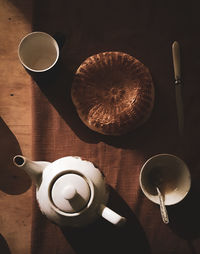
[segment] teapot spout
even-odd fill
[[[36,161],[32,161],[23,156],[19,155],[18,155],[14,157],[13,160],[14,165],[18,167],[23,169],[31,178],[33,182],[36,186],[37,187],[39,187],[41,183],[42,179],[42,174],[43,170],[49,163],[50,162],[45,162],[41,161],[37,162]]]
[[[121,226],[125,224],[126,220],[126,218],[121,216],[109,208],[102,204],[100,208],[100,215],[105,219],[113,224],[117,226]]]

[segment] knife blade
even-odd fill
[[[182,91],[181,73],[180,52],[180,47],[178,42],[176,40],[172,45],[172,51],[173,61],[174,71],[175,85],[176,103],[177,113],[178,123],[178,127],[180,136],[183,136],[184,126],[184,112],[183,108]]]

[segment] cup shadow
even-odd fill
[[[175,205],[167,207],[168,211],[170,220],[169,228],[170,227],[172,231],[173,231],[182,238],[187,240],[189,241],[198,237],[199,237],[200,233],[200,208],[198,204],[197,203],[199,199],[200,189],[198,189],[192,184],[191,188],[187,196],[179,203]]]
[[[31,181],[30,179],[24,171],[20,170],[16,167],[14,165],[12,159],[15,155],[20,154],[21,154],[21,150],[16,138],[5,123],[1,117],[0,119],[0,141],[1,139],[0,146],[1,153],[0,168],[0,172],[1,176],[0,179],[0,190],[8,194],[15,195],[23,193],[27,190],[28,190],[31,185]]]
[[[109,207],[123,216],[125,216],[127,220],[126,224],[121,227],[117,227],[108,222],[102,218],[100,218],[95,222],[88,226],[80,229],[68,228],[61,228],[62,232],[66,239],[77,254],[82,254],[86,253],[90,254],[95,253],[99,254],[106,253],[138,253],[149,254],[151,253],[150,246],[148,242],[147,238],[142,228],[137,219],[131,210],[128,206],[116,192],[111,187],[110,192],[110,198],[108,204]]]
[[[71,97],[71,87],[73,79],[75,73],[66,66],[62,52],[65,42],[66,44],[66,39],[64,34],[60,32],[56,32],[53,36],[57,42],[60,50],[60,57],[58,61],[53,68],[47,71],[43,72],[34,72],[30,71],[25,68],[36,84],[49,101],[52,104],[59,114],[75,133],[83,140],[90,143],[96,143],[99,141],[98,134],[97,134],[85,126],[80,119],[72,102]]]

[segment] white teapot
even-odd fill
[[[79,157],[70,156],[64,157],[53,162],[53,163],[41,161],[32,161],[20,155],[16,155],[13,159],[15,165],[25,170],[32,179],[36,186],[36,196],[41,212],[49,218],[53,222],[61,226],[68,226],[75,227],[84,226],[92,222],[100,216],[101,216],[110,222],[116,225],[122,225],[127,220],[106,206],[108,198],[108,191],[102,174],[90,161],[83,160]]]

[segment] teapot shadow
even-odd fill
[[[12,158],[17,154],[21,154],[21,150],[16,138],[5,123],[1,117],[0,119],[0,141],[1,139],[0,148],[1,152],[0,169],[0,175],[1,173],[0,182],[0,190],[8,194],[15,195],[23,193],[27,191],[31,185],[31,181],[30,179],[24,171],[20,170],[16,167],[13,164]]]
[[[126,224],[120,227],[117,227],[103,219],[104,218],[99,218],[98,220],[91,224],[83,228],[61,228],[62,232],[66,239],[70,244],[77,254],[81,254],[88,253],[88,254],[95,253],[99,254],[106,253],[132,253],[134,252],[146,254],[151,254],[150,246],[143,230],[137,219],[131,210],[128,206],[116,192],[110,186],[110,196],[108,204],[109,207],[126,218],[127,219]]]
[[[182,238],[187,240],[189,241],[196,238],[200,235],[200,218],[199,216],[200,212],[200,208],[197,204],[199,197],[199,192],[193,184],[187,196],[179,203],[175,205],[171,206],[168,207],[168,211],[170,220],[170,224],[169,225],[172,231],[173,231]]]

